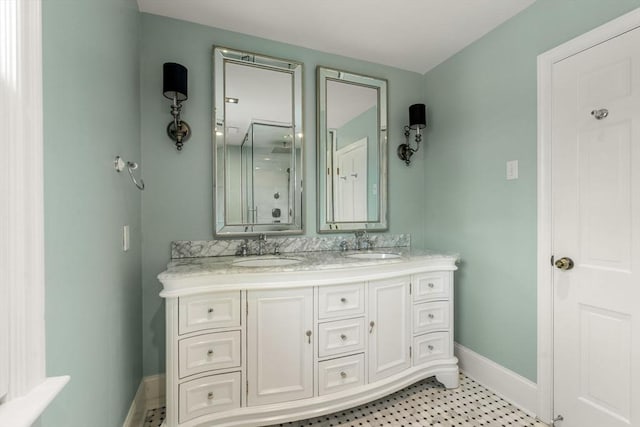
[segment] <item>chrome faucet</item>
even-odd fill
[[[258,241],[258,255],[263,255],[265,250],[265,246],[267,239],[265,234],[264,233],[260,233],[262,234],[259,234],[257,239]]]
[[[244,239],[244,240],[239,246],[236,252],[236,256],[248,256],[249,254],[248,240],[246,239]]]
[[[362,231],[357,231],[355,232],[356,244],[356,248],[357,250],[368,249],[373,249],[373,243],[366,230],[360,230]]]

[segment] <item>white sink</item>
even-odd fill
[[[294,258],[282,257],[268,256],[270,257],[259,257],[243,259],[240,259],[233,261],[232,265],[238,267],[271,267],[291,265],[300,263],[302,260]]]
[[[401,255],[394,253],[369,252],[368,252],[364,252],[360,253],[355,253],[344,255],[347,257],[359,259],[390,259],[401,258]]]

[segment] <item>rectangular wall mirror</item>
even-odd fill
[[[384,230],[388,229],[387,218],[387,80],[322,67],[317,68],[318,94],[318,147],[317,156],[318,232],[336,232],[360,230]]]
[[[302,234],[302,185],[303,133],[302,63],[221,47],[214,47],[214,106],[213,123],[214,167],[214,237],[232,237],[261,234]]]

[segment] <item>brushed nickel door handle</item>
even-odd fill
[[[573,268],[574,267],[574,263],[572,259],[567,257],[563,257],[555,261],[555,267],[561,270],[569,270]]]

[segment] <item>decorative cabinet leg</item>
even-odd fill
[[[436,379],[441,383],[448,389],[453,389],[459,387],[459,374],[457,370],[454,371],[443,373],[436,374]]]

